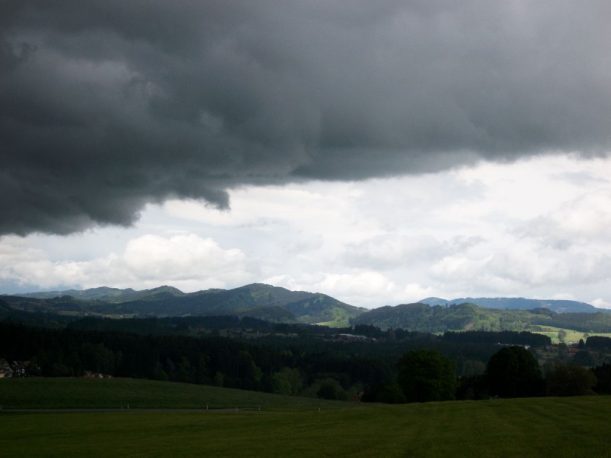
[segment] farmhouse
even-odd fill
[[[0,379],[5,378],[9,378],[13,377],[13,371],[7,361],[3,359],[0,359]]]

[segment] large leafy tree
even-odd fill
[[[590,370],[580,366],[574,365],[567,365],[557,364],[546,373],[546,394],[553,396],[571,396],[593,394],[593,388],[597,383],[597,379],[594,373]]]
[[[456,386],[456,379],[454,367],[452,362],[436,351],[424,350],[406,352],[399,362],[398,382],[408,402],[417,402],[434,401],[454,399]]]
[[[542,394],[543,382],[538,362],[532,354],[527,349],[517,346],[510,346],[500,350],[491,357],[488,363],[486,373],[489,385],[490,394],[502,397],[516,397],[533,396]]]

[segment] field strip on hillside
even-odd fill
[[[426,456],[520,457],[541,456],[567,457],[582,456],[602,457],[611,456],[611,430],[607,421],[611,406],[611,395],[569,398],[531,398],[482,401],[455,401],[400,405],[367,404],[347,409],[266,411],[260,414],[249,411],[220,411],[209,416],[198,411],[162,409],[97,412],[0,414],[0,450],[7,456],[56,456],[61,458],[76,456],[221,456],[225,457],[296,456],[314,457],[327,456],[385,457]]]

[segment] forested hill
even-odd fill
[[[122,289],[103,287],[91,289],[33,293],[22,296],[1,296],[0,319],[9,317],[17,321],[29,323],[42,318],[24,315],[25,312],[45,313],[44,321],[59,325],[68,317],[94,316],[120,318],[205,316],[246,316],[276,323],[300,323],[344,327],[360,324],[373,325],[382,328],[404,329],[421,332],[435,332],[476,330],[554,332],[554,330],[536,328],[543,326],[587,332],[611,333],[611,313],[580,302],[511,298],[487,298],[473,299],[479,303],[466,302],[462,299],[446,300],[438,298],[429,298],[418,303],[384,307],[368,310],[347,304],[325,294],[291,290],[264,284],[256,283],[232,289],[212,289],[189,293],[167,286],[144,290]]]
[[[526,298],[510,298],[506,297],[494,298],[460,298],[449,300],[436,297],[431,297],[418,301],[421,303],[433,306],[439,305],[446,306],[462,304],[467,303],[474,304],[480,307],[492,309],[519,310],[529,310],[543,308],[559,313],[594,313],[602,311],[587,303],[569,300],[532,299]]]
[[[166,296],[180,297],[186,294],[176,288],[164,285],[153,289],[137,290],[130,288],[123,289],[106,287],[100,287],[81,290],[72,289],[68,290],[38,292],[21,294],[22,297],[27,297],[39,299],[50,299],[64,297],[68,296],[76,299],[88,301],[100,301],[110,303],[119,303],[137,300],[150,300]]]
[[[344,303],[324,294],[290,290],[263,284],[253,284],[229,290],[213,289],[191,293],[184,293],[174,288],[166,286],[149,290],[137,291],[130,289],[98,288],[80,291],[75,290],[28,294],[23,297],[2,297],[10,306],[19,310],[58,313],[68,313],[76,315],[95,315],[129,317],[136,316],[193,316],[227,315],[248,316],[278,322],[295,322],[341,326],[349,325],[350,321],[366,310]]]
[[[438,333],[448,331],[486,330],[491,331],[539,331],[541,327],[553,327],[569,329],[584,332],[611,333],[611,313],[600,311],[596,313],[556,313],[547,309],[521,310],[503,310],[482,308],[474,304],[461,304],[445,306],[431,306],[420,303],[383,307],[371,310],[359,316],[353,320],[354,324],[371,325],[384,329],[406,329],[414,331]]]

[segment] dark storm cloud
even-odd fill
[[[438,170],[483,158],[504,160],[549,151],[577,151],[592,155],[611,149],[611,57],[610,4],[605,1],[503,1],[249,1],[39,0],[4,0],[0,6],[0,233],[56,232],[65,234],[97,224],[131,224],[145,204],[173,197],[203,198],[219,206],[228,206],[226,189],[248,183],[278,183],[306,178],[351,179]]]

